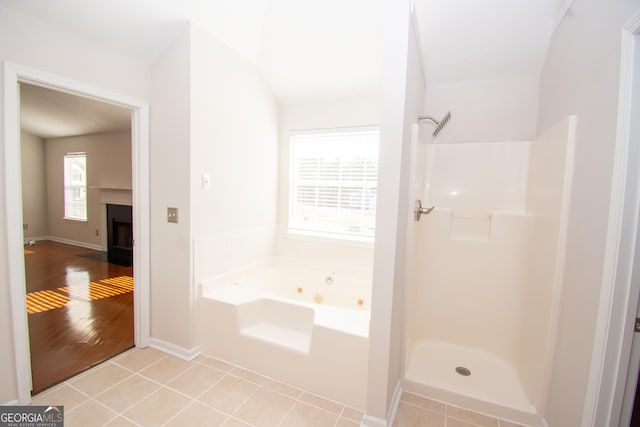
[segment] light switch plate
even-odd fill
[[[167,210],[167,221],[171,223],[178,223],[178,208],[168,207]]]
[[[207,190],[210,188],[210,175],[206,173],[205,173],[203,174],[202,175],[202,189]]]

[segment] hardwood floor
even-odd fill
[[[101,258],[102,253],[83,248],[47,241],[39,241],[33,246],[25,247],[25,261],[28,315],[33,390],[35,394],[134,346],[133,305],[133,268],[110,264]]]

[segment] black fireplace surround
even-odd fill
[[[131,266],[133,263],[133,236],[132,213],[132,207],[123,205],[107,204],[107,222],[108,244],[108,262],[124,266]]]

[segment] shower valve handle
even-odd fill
[[[433,206],[429,208],[424,208],[423,209],[421,199],[420,201],[419,199],[415,201],[414,208],[414,220],[416,221],[420,221],[421,215],[425,214],[425,215],[430,213],[435,207],[436,206]]]

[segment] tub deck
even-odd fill
[[[364,408],[368,368],[368,341],[370,310],[363,308],[348,308],[291,299],[265,291],[263,286],[246,286],[244,280],[235,278],[231,281],[218,280],[205,284],[199,306],[199,329],[201,346],[204,354],[230,361],[261,373],[265,375],[347,404],[355,408]]]

